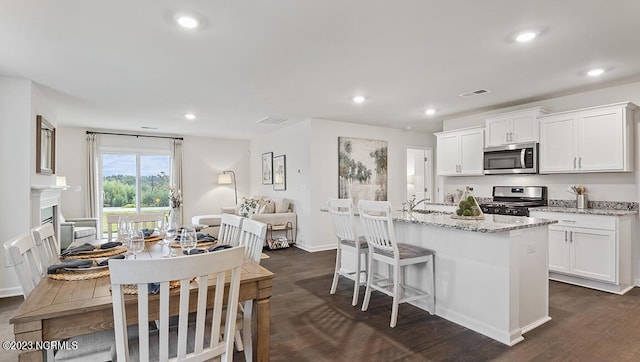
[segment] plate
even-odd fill
[[[99,270],[103,269],[108,268],[108,265],[104,265],[104,266],[94,266],[86,268],[64,268],[64,270],[69,271],[90,271]],[[97,265],[97,262],[93,264],[96,265]]]
[[[113,249],[118,247],[122,245],[117,245],[109,248],[101,249],[97,248],[93,250],[90,250],[77,252],[71,255],[78,255],[89,254],[94,253],[101,252]]]
[[[108,265],[104,265],[106,266],[98,266],[86,268],[64,268],[64,270],[69,271],[90,271],[99,270],[103,269],[108,268]]]

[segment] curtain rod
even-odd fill
[[[86,134],[95,134],[108,135],[125,136],[138,137],[157,138],[168,139],[179,140],[183,140],[183,138],[181,137],[158,136],[150,135],[142,135],[132,134],[118,133],[104,132],[86,131]]]

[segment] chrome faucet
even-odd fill
[[[430,198],[425,198],[420,200],[416,202],[415,200],[415,196],[414,196],[405,203],[403,203],[403,207],[405,204],[408,210],[407,211],[411,213],[414,211],[415,207],[422,203],[426,201],[430,201]]]

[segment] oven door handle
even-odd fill
[[[525,157],[526,152],[526,148],[522,148],[521,151],[521,156],[520,154],[521,162],[521,168],[526,168]]]

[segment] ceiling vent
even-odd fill
[[[268,116],[266,117],[261,119],[257,121],[257,123],[262,124],[266,124],[275,125],[283,123],[287,121],[286,119],[282,118],[272,117]]]
[[[470,97],[483,94],[489,92],[489,90],[483,89],[479,89],[469,92],[463,93],[458,96],[463,97]]]

